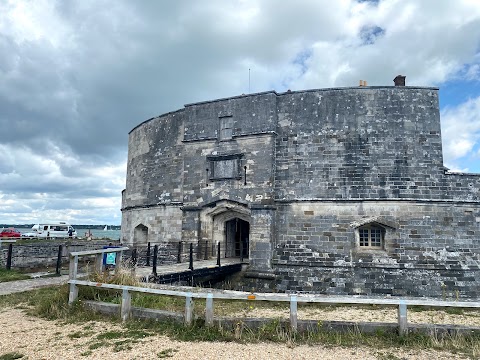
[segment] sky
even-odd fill
[[[480,1],[476,0],[291,0],[207,0],[141,0],[0,0],[0,223],[17,224],[62,220],[75,224],[121,224],[121,192],[125,187],[128,132],[146,119],[181,108],[186,104],[249,93],[273,90],[279,92],[331,87],[358,86],[360,80],[366,80],[369,85],[392,86],[395,75],[406,75],[407,85],[439,87],[444,159],[445,166],[454,171],[480,173]]]

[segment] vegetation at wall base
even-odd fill
[[[10,360],[23,359],[25,358],[24,355],[16,352],[9,352],[11,353],[7,353],[0,355],[0,360]]]

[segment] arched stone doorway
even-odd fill
[[[132,243],[139,245],[143,245],[148,243],[148,227],[142,224],[140,224],[134,228],[134,242]]]
[[[243,220],[239,218],[235,218],[225,222],[225,257],[238,257],[242,259],[249,258],[249,243],[250,225],[248,221]]]
[[[221,257],[237,257],[243,260],[249,259],[250,249],[250,225],[252,221],[249,208],[244,204],[227,200],[222,200],[214,204],[210,204],[200,212],[202,240],[207,241],[215,245],[220,244]]]

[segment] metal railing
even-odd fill
[[[124,322],[129,318],[132,310],[131,303],[131,292],[150,294],[185,297],[184,323],[189,326],[193,320],[193,298],[206,299],[205,322],[208,326],[212,326],[214,322],[213,300],[234,300],[257,301],[290,302],[290,326],[293,331],[297,331],[298,325],[297,307],[299,303],[310,303],[344,305],[388,305],[398,307],[397,318],[399,334],[404,334],[408,331],[407,306],[421,306],[445,308],[451,307],[458,308],[480,308],[480,302],[441,301],[437,300],[392,298],[388,299],[370,298],[363,298],[352,296],[335,296],[312,294],[284,294],[262,293],[252,293],[236,291],[222,292],[209,291],[205,292],[192,292],[110,284],[94,282],[76,279],[78,260],[78,256],[97,254],[97,264],[102,258],[102,254],[110,252],[121,252],[129,248],[121,248],[117,249],[106,249],[94,251],[87,251],[72,253],[70,266],[71,272],[70,283],[69,305],[78,299],[78,285],[117,290],[122,291],[121,312],[121,317]],[[97,265],[100,271],[102,265]]]
[[[12,262],[12,255],[13,243],[16,243],[17,239],[7,238],[1,238],[0,241],[0,249],[1,251],[2,243],[7,243],[9,244],[7,254],[6,266],[5,266],[7,270],[11,270]],[[2,263],[3,261],[3,254],[4,253],[0,252],[0,256],[2,257],[0,260],[0,264],[3,265]]]

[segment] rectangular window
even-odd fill
[[[360,246],[369,246],[368,235],[368,230],[366,229],[361,229],[359,230],[360,242]]]
[[[224,140],[228,140],[232,139],[233,133],[233,117],[229,116],[228,117],[224,117],[220,118],[220,129],[219,140],[223,141]]]
[[[371,235],[371,246],[374,247],[381,247],[382,243],[382,233],[380,229],[378,228],[372,228],[370,229]]]
[[[383,244],[384,232],[382,228],[375,226],[365,226],[358,229],[359,241],[359,246],[363,248],[383,248]]]

